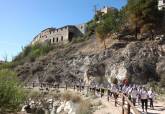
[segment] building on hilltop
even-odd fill
[[[42,31],[34,38],[31,44],[42,43],[49,43],[53,44],[60,43],[64,43],[64,44],[72,41],[74,37],[75,38],[81,36],[83,36],[86,32],[86,24],[82,24],[78,25],[69,25],[59,28],[48,28]]]
[[[116,8],[112,7],[108,7],[104,6],[104,7],[96,11],[96,15],[100,13],[103,15],[104,15],[114,10],[116,10]]]
[[[158,9],[161,10],[165,9],[165,0],[158,0]]]

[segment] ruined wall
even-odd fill
[[[85,24],[78,24],[80,25],[76,25],[77,29],[83,34],[85,34],[87,31],[87,25]]]
[[[67,29],[69,29],[67,25],[66,27],[65,27],[58,29],[57,29],[50,34],[49,41],[50,39],[51,44],[58,43],[67,43],[68,41],[69,30]]]
[[[52,44],[60,43],[64,43],[64,44],[69,42],[73,40],[72,39],[77,37],[82,36],[86,33],[86,24],[81,24],[76,26],[72,25],[65,26],[63,27],[58,29],[54,28],[48,28],[44,30],[35,37],[31,44],[40,43],[48,42]]]

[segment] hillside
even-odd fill
[[[62,83],[66,82],[70,83],[77,80],[81,79],[88,83],[95,82],[102,83],[106,83],[111,81],[111,77],[116,77],[120,80],[128,79],[133,82],[140,84],[145,84],[149,81],[159,81],[162,83],[165,76],[164,74],[165,68],[165,46],[164,42],[156,41],[135,41],[113,40],[107,39],[106,42],[107,48],[105,51],[103,45],[95,40],[95,37],[93,37],[88,40],[78,43],[72,43],[62,46],[51,51],[47,55],[38,57],[34,62],[26,62],[22,65],[16,66],[15,70],[18,74],[19,78],[25,82],[39,81],[40,82],[58,82]]]

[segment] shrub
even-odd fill
[[[25,97],[23,96],[25,96],[22,88],[21,87],[21,86],[17,78],[15,73],[13,71],[7,70],[0,70],[0,114],[5,114],[10,112],[14,112],[18,110],[20,103],[22,103],[22,101],[23,101]]]
[[[160,85],[161,87],[165,87],[165,75],[163,73],[160,80]],[[164,76],[163,77],[163,75],[164,75]]]
[[[111,77],[111,82],[114,84],[118,84],[118,79],[115,77]]]
[[[0,70],[5,69],[9,69],[14,67],[15,65],[15,63],[13,62],[5,62],[7,63],[0,64]]]
[[[78,95],[72,95],[72,98],[71,99],[73,103],[77,103],[81,101],[81,97]]]
[[[160,81],[160,85],[158,82],[154,81],[153,81],[151,82],[150,82],[147,84],[148,88],[152,88],[153,90],[154,91],[159,94],[165,94],[164,89],[165,91],[164,86],[163,88]]]
[[[86,38],[84,37],[77,37],[73,38],[73,41],[71,42],[75,43],[79,43],[85,41]]]
[[[68,92],[63,93],[62,95],[62,99],[67,101],[71,100],[71,93],[67,91]]]
[[[91,107],[91,103],[87,100],[83,100],[85,101],[81,101],[80,104],[79,108],[77,112],[77,114],[92,114]]]
[[[90,35],[94,34],[96,25],[96,21],[92,20],[93,21],[89,21],[87,24],[87,28],[88,32],[87,31],[88,36],[92,36]]]
[[[29,91],[27,99],[28,98],[35,99],[39,99],[40,97],[41,95],[42,97],[41,93],[40,93],[36,91],[30,91],[32,92]]]
[[[31,62],[35,61],[35,59],[41,56],[45,55],[50,52],[50,51],[54,49],[54,45],[46,44],[34,44],[36,45],[31,45],[27,46],[24,48],[23,49],[21,53],[15,57],[13,61],[15,62],[19,61],[23,62],[22,61],[26,62],[24,61],[30,61]]]

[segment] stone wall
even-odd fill
[[[35,37],[31,44],[40,43],[48,42],[52,44],[61,43],[67,43],[71,41],[72,41],[72,39],[77,37],[82,36],[86,33],[86,24],[81,24],[76,26],[72,25],[64,26],[64,27],[56,29],[57,28],[48,28],[44,30]]]
[[[79,24],[81,25],[76,25],[76,26],[81,33],[84,34],[87,32],[87,28],[86,30],[87,26],[86,24]]]
[[[58,43],[67,43],[68,42],[69,32],[69,27],[67,26],[64,27],[59,29],[54,30],[50,35],[49,39],[51,43],[51,44]]]

